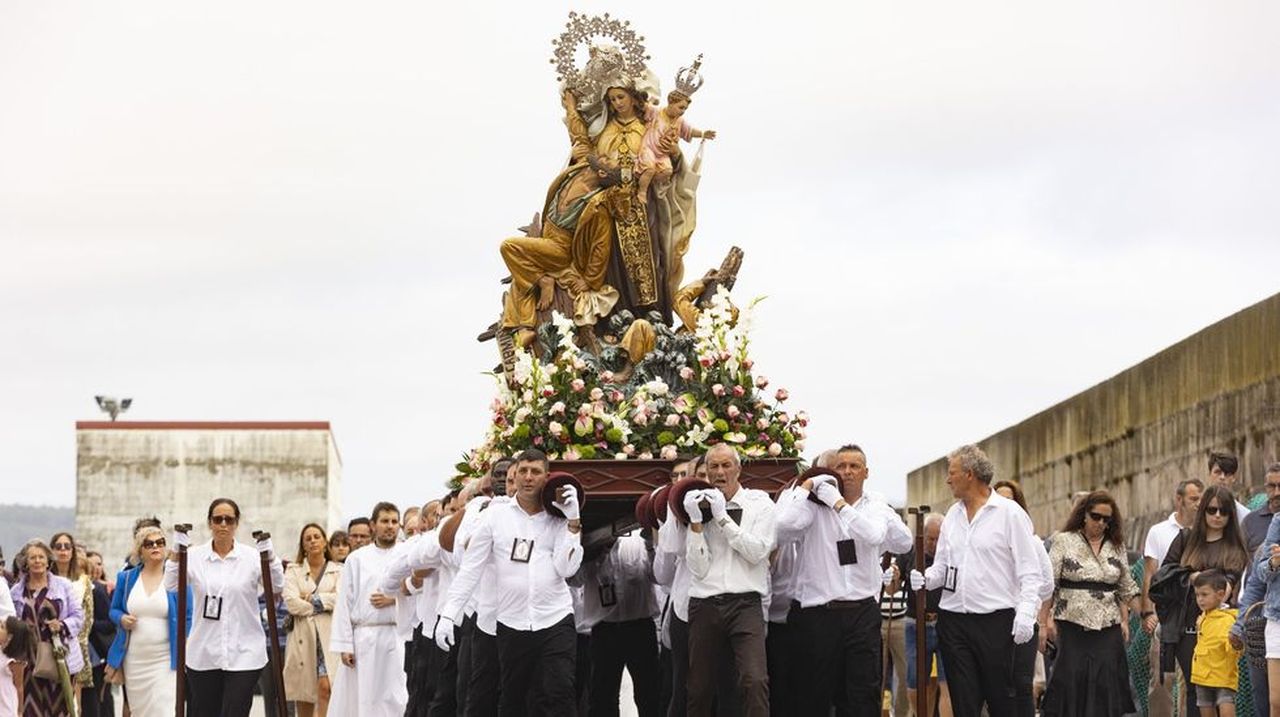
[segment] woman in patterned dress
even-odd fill
[[[1041,609],[1041,645],[1056,644],[1059,653],[1044,698],[1042,714],[1046,716],[1115,717],[1133,712],[1125,647],[1128,640],[1128,605],[1140,592],[1129,571],[1122,529],[1122,517],[1114,500],[1106,491],[1094,491],[1078,502],[1054,542],[1049,554],[1055,580],[1055,592]]]

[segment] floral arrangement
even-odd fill
[[[677,334],[659,320],[655,320],[656,346],[623,378],[613,370],[620,367],[614,347],[603,349],[598,356],[582,349],[575,340],[573,321],[558,314],[539,331],[544,346],[554,347],[541,357],[519,350],[510,382],[497,374],[498,393],[491,403],[492,419],[483,444],[463,457],[457,468],[461,477],[483,474],[497,458],[513,455],[527,448],[538,448],[554,460],[601,459],[673,459],[680,453],[704,452],[709,446],[723,442],[733,444],[745,458],[799,456],[809,418],[802,410],[791,415],[780,407],[789,398],[786,388],[778,388],[767,398],[768,378],[752,374],[753,364],[748,352],[752,312],[759,298],[739,313],[726,291],[722,286],[699,316],[694,335]],[[626,315],[612,325],[619,331],[632,320]]]

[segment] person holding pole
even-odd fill
[[[188,548],[186,579],[193,599],[192,612],[194,618],[186,645],[185,661],[191,717],[247,717],[251,707],[254,686],[261,670],[267,663],[266,636],[259,618],[258,595],[264,579],[259,553],[266,553],[271,587],[277,592],[283,589],[283,569],[268,537],[258,541],[255,547],[236,542],[235,535],[241,519],[239,506],[230,498],[217,498],[209,505],[207,523],[213,537],[209,542],[191,547],[187,531],[174,530],[174,546]],[[164,586],[167,591],[179,590],[178,554],[172,551],[165,566]]]
[[[918,704],[920,684],[925,686],[924,714],[932,715],[936,712],[941,717],[951,717],[952,713],[944,666],[938,652],[936,627],[942,588],[925,591],[925,602],[923,614],[904,624],[907,659],[906,678],[909,700],[913,706]],[[923,516],[922,530],[923,536],[918,536],[916,548],[898,558],[899,575],[907,577],[912,569],[923,571],[933,564],[943,518],[943,514],[930,512]],[[918,592],[912,588],[909,580],[904,579],[908,605],[915,614]],[[937,685],[932,684],[929,668],[933,663],[937,657]],[[918,650],[922,631],[925,650]],[[923,553],[923,561],[916,560],[919,553]],[[925,666],[923,672],[918,668],[921,661]]]
[[[796,675],[797,715],[825,715],[834,704],[841,714],[879,714],[881,708],[882,648],[879,598],[883,585],[893,577],[892,568],[882,571],[880,557],[883,552],[902,553],[911,548],[912,536],[899,515],[882,498],[863,489],[869,474],[865,452],[857,445],[846,445],[837,450],[833,468],[806,480],[778,503],[777,520],[779,533],[803,534],[797,544],[794,596],[799,608],[793,608],[788,619],[799,644],[804,645],[808,666]]]

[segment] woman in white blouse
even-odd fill
[[[218,498],[210,504],[206,518],[213,540],[188,549],[187,576],[194,600],[192,625],[186,648],[186,665],[191,717],[247,717],[252,703],[253,690],[262,668],[267,664],[266,637],[259,614],[258,595],[263,583],[259,553],[268,552],[272,586],[277,595],[283,588],[283,570],[269,539],[260,540],[255,547],[234,541],[241,515],[238,505],[230,498]],[[177,554],[171,552],[165,568],[166,590],[176,590],[178,581]],[[174,532],[175,545],[189,545],[187,533]]]

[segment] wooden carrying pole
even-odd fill
[[[930,674],[930,661],[927,654],[926,629],[927,589],[914,590],[915,604],[914,608],[916,628],[916,655],[917,689],[915,710],[917,715],[926,716],[933,714],[929,712],[931,683]],[[924,519],[930,510],[930,506],[923,505],[909,508],[908,512],[915,516],[914,561],[916,570],[923,574],[925,570],[924,537]]]
[[[283,716],[288,714],[282,671],[282,662],[279,645],[279,630],[277,620],[275,596],[271,582],[270,565],[270,559],[268,551],[261,551],[260,555],[261,573],[263,584],[263,589],[266,605],[270,643],[269,647],[271,659],[269,666],[276,686],[277,714]],[[256,541],[268,540],[271,534],[262,531],[254,531],[253,536]]]
[[[185,665],[187,634],[187,611],[188,561],[187,548],[184,544],[176,546],[178,559],[177,611],[178,621],[178,633],[176,637],[177,659],[175,713],[177,717],[184,717],[186,698],[186,669]],[[191,524],[176,524],[174,528],[175,533],[187,534],[192,528]]]

